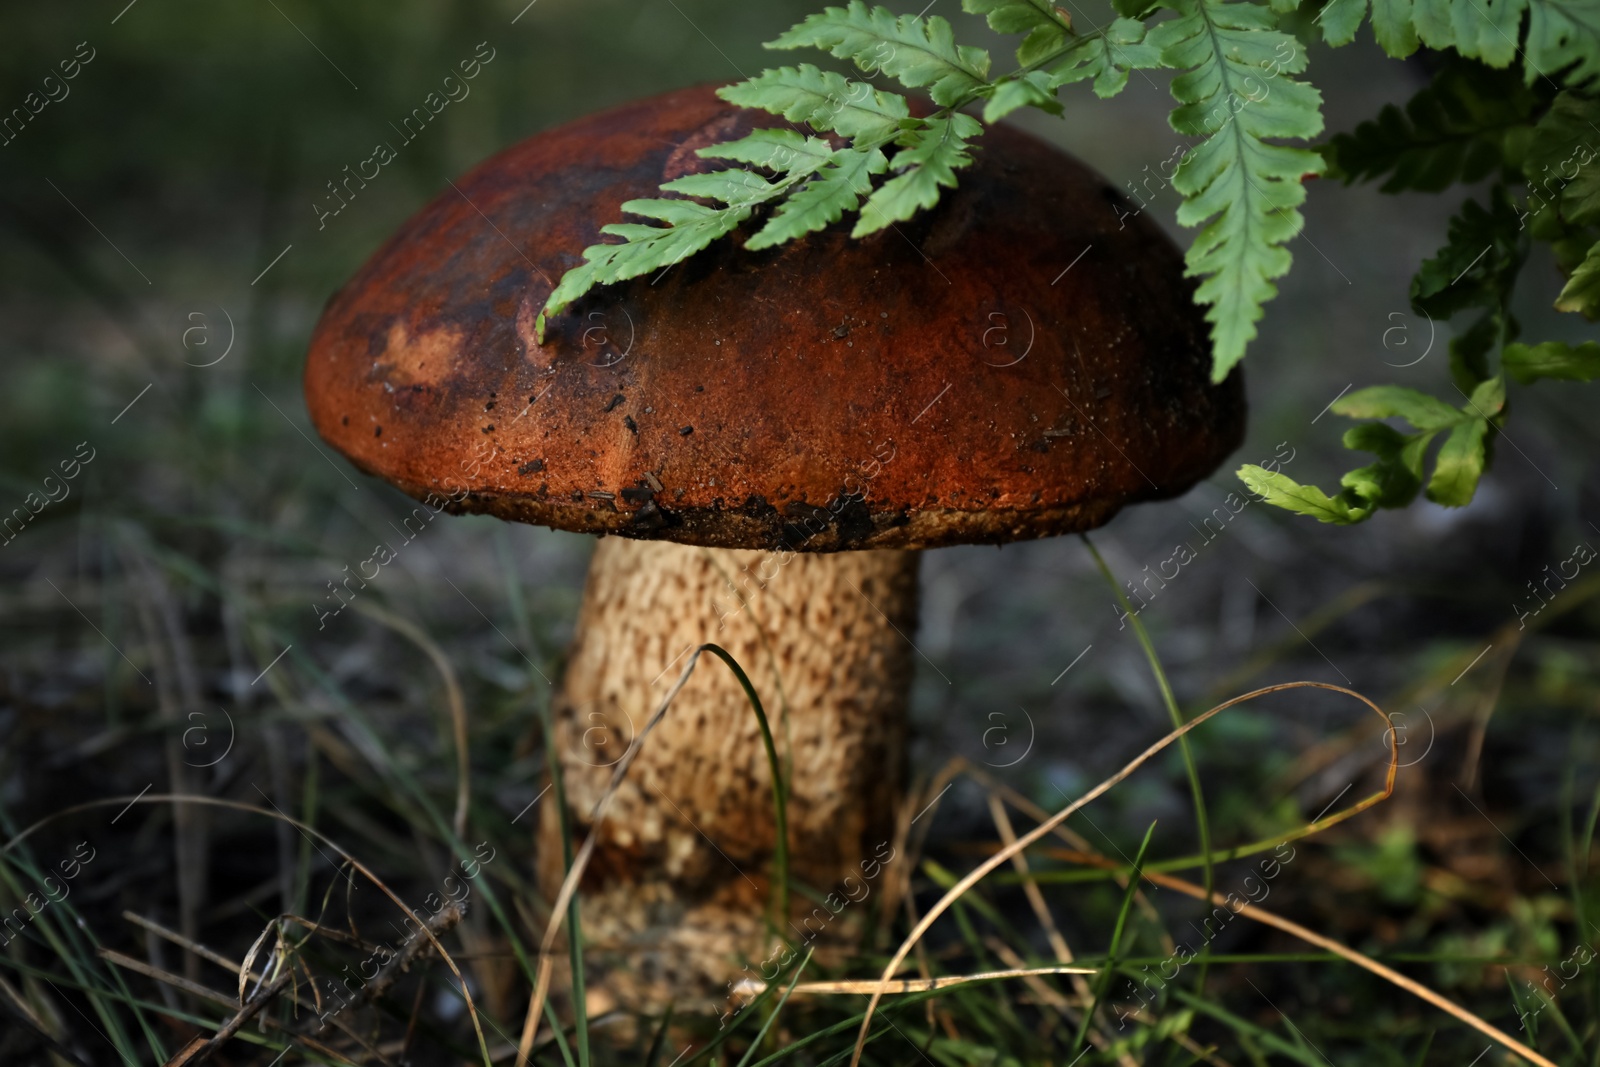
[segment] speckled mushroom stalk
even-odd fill
[[[542,342],[532,326],[554,283],[630,199],[656,196],[662,181],[718,167],[695,150],[780,121],[726,105],[704,86],[644,100],[537,135],[479,166],[408,221],[329,303],[313,336],[306,372],[306,403],[319,433],[359,467],[436,506],[605,536],[597,547],[558,710],[557,747],[579,831],[601,835],[582,886],[584,930],[617,1003],[640,1010],[704,1008],[747,965],[761,968],[774,832],[766,757],[745,699],[725,666],[705,659],[631,772],[621,796],[600,827],[582,826],[623,746],[672,683],[692,646],[710,639],[728,648],[750,674],[775,722],[788,768],[795,876],[826,896],[876,868],[898,798],[915,607],[915,550],[962,543],[999,543],[1093,529],[1128,503],[1177,495],[1214,470],[1244,433],[1242,378],[1210,383],[1210,352],[1178,249],[1098,176],[1052,147],[1003,125],[984,134],[972,166],[935,209],[859,242],[841,225],[757,254],[724,240],[658,276],[605,287],[553,319]],[[537,861],[546,892],[560,879],[552,810],[543,810]],[[813,906],[800,895],[790,934],[804,940]],[[830,931],[869,908],[855,905]]]
[[[723,986],[749,962],[751,977],[780,945],[767,933],[775,836],[769,763],[748,699],[728,668],[705,656],[667,715],[648,738],[598,828],[582,818],[599,802],[618,759],[682,671],[694,646],[711,640],[727,649],[747,672],[768,713],[789,789],[790,879],[828,895],[821,905],[797,896],[785,934],[793,944],[828,950],[859,929],[861,902],[885,883],[880,862],[894,854],[892,839],[902,760],[917,597],[917,552],[886,550],[818,554],[729,550],[605,537],[596,547],[557,713],[556,743],[576,834],[600,834],[583,897],[583,937],[594,946],[611,995],[625,1005],[655,1004]],[[538,854],[541,889],[553,898],[564,875],[558,810],[543,808]]]

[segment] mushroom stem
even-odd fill
[[[823,905],[796,893],[782,933],[792,944],[819,946],[827,956],[859,922],[893,852],[891,839],[900,787],[920,554],[896,549],[819,554],[714,549],[610,537],[600,540],[592,560],[572,653],[555,711],[555,737],[575,842],[592,832],[601,835],[582,884],[584,942],[603,988],[629,1009],[647,1011],[719,991],[747,965],[761,965],[781,944],[768,929],[775,833],[770,766],[751,705],[732,673],[705,657],[667,715],[647,739],[598,828],[587,824],[621,756],[699,643],[724,646],[747,672],[769,718],[788,790],[790,878],[826,897]],[[538,878],[552,898],[564,875],[557,808],[541,812]]]

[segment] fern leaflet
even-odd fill
[[[1269,138],[1309,138],[1321,132],[1320,92],[1289,76],[1306,69],[1305,51],[1292,36],[1274,30],[1275,19],[1269,8],[1235,0],[1167,0],[1179,17],[1156,25],[1148,35],[1166,65],[1186,72],[1173,79],[1172,94],[1181,104],[1172,112],[1171,126],[1180,133],[1206,138],[1186,155],[1173,176],[1173,185],[1185,198],[1177,215],[1182,225],[1203,225],[1187,256],[1188,274],[1203,277],[1196,299],[1210,306],[1206,318],[1212,323],[1213,379],[1220,381],[1243,356],[1266,301],[1277,293],[1272,281],[1288,271],[1292,257],[1284,246],[1300,232],[1303,221],[1297,209],[1306,196],[1301,179],[1324,170],[1322,156],[1306,149],[1270,143]]]
[[[950,23],[940,17],[897,16],[882,6],[869,9],[863,0],[851,0],[846,8],[831,7],[806,19],[765,46],[776,49],[814,47],[827,50],[835,57],[850,60],[865,72],[881,71],[909,88],[927,88],[936,105],[953,107],[986,86],[990,60],[987,52],[975,47],[955,45]]]

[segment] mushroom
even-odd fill
[[[556,711],[555,745],[575,835],[601,835],[582,885],[584,941],[612,997],[641,1010],[705,993],[767,960],[774,943],[765,923],[775,837],[769,765],[749,703],[730,671],[704,660],[634,762],[600,826],[589,822],[617,761],[700,642],[720,643],[745,667],[771,718],[788,789],[790,875],[824,901],[799,895],[781,933],[795,943],[836,947],[896,872],[893,851],[916,623],[918,550],[962,543],[1001,543],[1093,529],[1131,502],[1176,496],[1210,473],[1242,438],[1245,406],[1238,372],[1213,385],[1204,329],[1176,247],[1097,175],[1054,148],[1006,126],[985,135],[975,164],[935,208],[869,239],[853,240],[838,226],[757,254],[726,240],[659,274],[595,291],[552,321],[541,345],[532,324],[554,283],[630,199],[656,195],[662,181],[716,167],[695,150],[772,123],[697,86],[626,105],[535,136],[482,164],[409,220],[328,303],[312,339],[304,385],[317,430],[358,467],[437,507],[599,535]],[[557,807],[546,802],[538,832],[539,883],[552,895],[564,875]]]

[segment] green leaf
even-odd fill
[[[1315,21],[1321,28],[1325,42],[1331,46],[1341,46],[1352,41],[1367,12],[1368,0],[1330,0],[1324,6]]]
[[[1437,192],[1456,182],[1469,183],[1483,179],[1506,161],[1505,140],[1510,132],[1521,128],[1542,101],[1514,73],[1497,71],[1474,62],[1457,59],[1448,63],[1406,105],[1404,111],[1387,104],[1374,120],[1361,123],[1353,132],[1334,136],[1325,148],[1332,175],[1349,183],[1389,176],[1381,188],[1385,193],[1409,190]]]
[[[1560,78],[1567,86],[1580,86],[1593,81],[1600,72],[1600,0],[1413,0],[1412,23],[1421,42],[1435,49],[1454,49],[1467,58],[1477,59],[1496,67],[1507,67],[1521,55],[1525,82]],[[1521,48],[1517,46],[1525,12],[1528,29]]]
[[[1526,79],[1530,82],[1539,77],[1555,78],[1564,71],[1561,81],[1570,86],[1579,86],[1593,81],[1600,72],[1600,0],[1528,0],[1529,22],[1525,46]]]
[[[1600,167],[1590,165],[1600,153],[1600,101],[1565,92],[1557,96],[1535,127],[1522,168],[1530,186],[1529,205],[1555,206],[1561,218],[1570,224],[1585,225],[1600,222]]]
[[[1052,88],[1093,78],[1093,91],[1101,98],[1113,97],[1125,87],[1132,69],[1153,69],[1162,66],[1161,49],[1147,41],[1147,28],[1144,22],[1130,18],[1117,18],[1101,31],[1075,40],[1060,60],[1044,68]]]
[[[1026,35],[1017,52],[1017,64],[1022,67],[1029,67],[1063,47],[1071,33],[1070,21],[1048,0],[963,0],[962,9],[967,13],[985,15],[989,27],[999,33]]]
[[[1487,441],[1490,430],[1499,424],[1505,401],[1504,380],[1497,376],[1478,384],[1461,411],[1461,420],[1451,430],[1435,461],[1435,469],[1426,491],[1427,498],[1443,506],[1462,507],[1472,500],[1487,461]]]
[[[1454,47],[1455,39],[1452,11],[1453,0],[1413,0],[1413,24],[1421,42],[1433,48],[1443,50]]]
[[[1406,58],[1418,48],[1418,38],[1413,22],[1413,0],[1371,0],[1372,26],[1374,38],[1387,54],[1394,58]],[[1313,21],[1321,30],[1325,42],[1333,47],[1351,43],[1368,12],[1369,0],[1328,0]],[[1299,5],[1299,0],[1269,0],[1272,10],[1282,13],[1293,12]]]
[[[1453,45],[1463,56],[1479,59],[1493,67],[1508,67],[1518,55],[1517,41],[1526,0],[1452,0]]]
[[[1310,516],[1324,523],[1348,525],[1363,521],[1371,515],[1373,508],[1360,505],[1353,506],[1344,496],[1330,497],[1316,486],[1302,485],[1280,472],[1270,472],[1259,466],[1246,464],[1237,471],[1237,475],[1249,489],[1269,503],[1297,513]]]
[[[1382,49],[1392,58],[1403,59],[1417,51],[1419,40],[1412,20],[1413,0],[1372,0],[1372,27],[1374,38]]]
[[[1368,387],[1345,395],[1331,405],[1331,410],[1336,414],[1352,418],[1381,419],[1395,417],[1404,418],[1419,430],[1437,430],[1452,426],[1463,420],[1462,412],[1453,406],[1432,396],[1410,388],[1391,385]]]
[[[902,172],[879,187],[864,204],[851,237],[860,237],[909,218],[919,210],[930,207],[937,201],[940,187],[954,188],[957,183],[954,171],[970,164],[969,140],[981,132],[981,124],[971,116],[955,112],[945,118],[929,118],[925,127],[909,136],[911,143],[897,152],[892,162],[893,169]]]
[[[1173,185],[1185,198],[1177,217],[1183,226],[1203,225],[1187,255],[1188,275],[1203,277],[1196,299],[1210,306],[1206,318],[1212,323],[1213,379],[1220,381],[1242,357],[1268,300],[1277,293],[1272,281],[1287,272],[1292,258],[1284,246],[1299,233],[1304,223],[1297,209],[1306,195],[1301,179],[1324,170],[1322,157],[1305,149],[1270,143],[1268,139],[1313,137],[1322,130],[1319,92],[1289,76],[1305,69],[1305,51],[1292,36],[1276,31],[1274,15],[1266,7],[1230,0],[1166,0],[1179,17],[1153,26],[1148,41],[1160,50],[1163,65],[1185,71],[1172,81],[1172,95],[1181,103],[1170,118],[1176,132],[1206,138],[1186,155],[1173,177]]]
[[[1468,419],[1453,428],[1437,456],[1434,473],[1427,486],[1426,495],[1428,499],[1443,506],[1460,507],[1470,503],[1482,474],[1486,457],[1486,440],[1489,424],[1485,419]]]
[[[1383,423],[1360,423],[1346,431],[1342,442],[1347,449],[1371,452],[1379,458],[1374,464],[1345,473],[1340,483],[1372,506],[1392,508],[1406,506],[1421,488],[1421,472],[1424,452],[1435,433],[1404,435]]]
[[[1421,486],[1427,448],[1440,432],[1448,432],[1427,485],[1426,497],[1445,506],[1462,506],[1471,501],[1485,465],[1489,432],[1500,424],[1505,401],[1504,381],[1497,377],[1478,383],[1465,406],[1460,409],[1416,390],[1395,386],[1371,387],[1342,398],[1331,407],[1337,414],[1368,419],[1405,418],[1419,431],[1407,435],[1382,422],[1366,422],[1350,428],[1343,436],[1345,448],[1373,453],[1376,461],[1341,476],[1342,492],[1335,498],[1277,475],[1270,480],[1260,468],[1245,467],[1239,474],[1251,488],[1263,494],[1270,503],[1329,522],[1351,522],[1366,519],[1378,508],[1399,508],[1411,503]]]
[[[1469,414],[1484,418],[1498,425],[1500,415],[1504,408],[1506,396],[1503,377],[1497,376],[1482,382],[1473,390],[1463,411]]]
[[[1541,378],[1588,381],[1600,378],[1600,343],[1591,341],[1574,346],[1559,342],[1547,342],[1535,345],[1515,343],[1506,346],[1502,356],[1502,365],[1507,373],[1520,383],[1526,384]]]
[[[759,129],[738,140],[711,145],[696,151],[701,158],[729,160],[780,172],[791,177],[813,173],[831,160],[834,150],[828,142],[820,138],[805,136],[792,129]]]
[[[831,7],[812,15],[765,46],[777,49],[814,47],[828,51],[837,58],[849,59],[865,72],[881,71],[909,88],[927,88],[935,103],[949,108],[985,86],[991,59],[983,49],[955,44],[950,24],[941,17],[896,16],[884,6],[869,9],[863,0],[851,0],[846,8]]]
[[[1592,320],[1600,316],[1600,243],[1595,243],[1590,249],[1582,263],[1575,268],[1554,304],[1557,310],[1580,313]]]
[[[663,191],[679,193],[685,196],[719,200],[731,205],[754,204],[771,198],[780,190],[764,178],[750,171],[739,169],[729,169],[713,172],[688,175],[663,183],[660,187]]]
[[[1502,308],[1506,303],[1526,253],[1521,217],[1502,187],[1494,188],[1487,208],[1468,200],[1449,224],[1447,245],[1433,258],[1423,264],[1411,285],[1411,298],[1414,308],[1435,318],[1445,318],[1468,307]]]
[[[752,211],[749,203],[716,209],[690,200],[645,199],[624,202],[622,211],[667,223],[665,227],[624,223],[602,226],[602,233],[625,238],[621,243],[597,244],[584,249],[585,263],[567,271],[548,299],[536,322],[536,331],[542,339],[546,317],[559,313],[591,288],[663,269],[686,258],[737,227]]]
[[[1061,114],[1062,108],[1056,97],[1054,85],[1048,75],[1041,71],[1032,71],[1022,75],[1003,79],[996,83],[995,90],[986,104],[983,113],[984,122],[992,124],[1013,111],[1025,106],[1033,106],[1052,114]]]
[[[898,94],[876,90],[868,83],[851,81],[838,73],[822,71],[813,65],[803,63],[797,67],[783,67],[764,71],[756,77],[717,90],[718,97],[739,106],[764,110],[818,130],[831,131],[859,142],[889,139],[910,114],[906,99]]]
[[[811,180],[789,195],[766,225],[746,242],[745,249],[754,251],[774,246],[839,221],[844,212],[856,210],[862,197],[871,192],[871,176],[885,172],[887,161],[880,149],[843,148],[834,153],[826,165]]]

